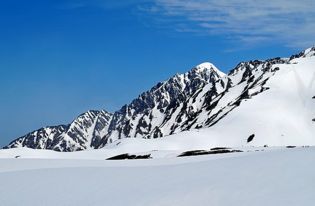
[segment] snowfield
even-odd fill
[[[249,205],[260,206],[291,206],[312,205],[315,201],[315,147],[299,147],[297,148],[259,148],[257,152],[248,152],[188,157],[174,157],[146,160],[121,160],[117,161],[101,160],[55,159],[20,159],[4,158],[4,149],[0,154],[0,204],[6,206],[64,206],[109,205],[113,206],[124,205],[154,205],[158,206],[169,205],[205,205],[224,206],[237,205],[244,206]],[[32,152],[38,155],[42,152],[45,157],[50,151],[38,150]],[[17,153],[17,150],[6,150],[7,153]],[[62,154],[78,154],[76,153],[58,153]]]

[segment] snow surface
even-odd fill
[[[273,149],[262,152],[250,152],[177,158],[168,158],[148,160],[111,161],[99,160],[79,160],[17,159],[0,159],[0,204],[7,206],[56,206],[64,206],[109,205],[113,206],[126,205],[159,205],[182,205],[202,205],[225,206],[236,205],[249,206],[275,206],[284,205],[289,206],[312,205],[315,201],[315,169],[314,165],[315,155],[315,147],[307,148]],[[36,150],[37,154],[43,152],[44,156],[53,151]],[[9,152],[15,150],[5,150]]]
[[[213,64],[209,62],[205,62],[203,63],[202,63],[194,67],[198,70],[201,71],[207,70],[208,72],[213,71],[217,73],[220,77],[223,77],[227,75],[221,71]],[[210,67],[210,71],[209,69]]]

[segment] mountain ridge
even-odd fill
[[[94,149],[101,148],[119,139],[126,138],[157,138],[179,133],[187,130],[212,127],[214,125],[235,109],[239,107],[242,103],[269,89],[270,88],[264,86],[272,76],[276,74],[279,69],[276,65],[281,65],[290,64],[293,59],[311,57],[315,55],[315,46],[288,58],[276,58],[265,60],[257,60],[240,63],[226,75],[212,64],[207,62],[198,65],[189,71],[183,74],[177,74],[165,81],[157,84],[149,90],[141,94],[129,104],[125,105],[119,110],[112,114],[104,110],[98,111],[91,110],[78,116],[73,122],[68,125],[63,125],[52,127],[45,127],[30,133],[11,142],[6,148],[23,147],[27,147],[39,149],[50,149],[58,151],[75,151],[87,149]]]

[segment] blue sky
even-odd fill
[[[176,73],[181,73],[202,62],[209,61],[225,72],[231,69],[240,61],[269,58],[279,56],[287,56],[314,45],[315,28],[314,17],[315,4],[313,0],[296,1],[288,0],[276,0],[267,4],[260,0],[224,0],[220,1],[206,0],[127,0],[123,1],[107,0],[2,0],[0,4],[0,93],[1,97],[0,110],[0,146],[4,146],[11,140],[26,133],[44,126],[68,123],[79,114],[89,109],[106,109],[110,111],[116,110],[159,81],[164,80]]]

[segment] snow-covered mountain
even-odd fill
[[[197,66],[190,71],[184,74],[178,74],[164,82],[160,82],[150,90],[142,94],[128,105],[126,105],[113,115],[113,120],[110,125],[108,134],[103,139],[101,146],[118,139],[129,137],[157,138],[167,135],[174,134],[175,129],[184,121],[176,117],[182,115],[190,115],[188,114],[184,114],[188,108],[184,108],[185,104],[196,95],[196,93],[209,84],[217,81],[226,75],[221,72],[213,65],[209,63],[204,63]]]
[[[240,63],[227,74],[221,73],[212,63],[204,63],[197,66],[185,74],[178,74],[167,80],[158,84],[113,114],[103,111],[90,111],[81,115],[70,124],[53,127],[46,127],[30,133],[10,143],[6,148],[25,147],[56,150],[61,151],[74,151],[92,148],[101,148],[119,139],[135,137],[149,139],[171,135],[175,137],[184,136],[191,136],[190,141],[201,136],[205,142],[209,142],[213,145],[229,145],[238,146],[246,144],[260,145],[265,144],[285,145],[290,143],[303,144],[314,144],[315,124],[315,46],[289,58],[276,58],[263,61],[258,60]]]
[[[30,133],[13,141],[7,148],[27,147],[31,148],[40,149],[47,149],[59,151],[75,151],[87,149],[93,147],[91,142],[96,142],[100,141],[101,137],[106,134],[110,122],[113,115],[103,110],[101,111],[89,111],[78,116],[73,122],[68,125],[62,125],[50,127],[45,127]]]

